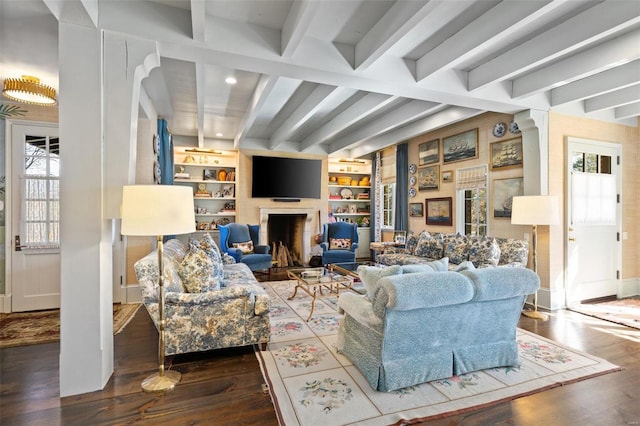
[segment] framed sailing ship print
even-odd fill
[[[515,168],[516,167],[521,167],[523,163],[523,157],[522,138],[518,137],[513,139],[491,143],[490,146],[490,158],[491,170]]]
[[[442,139],[443,143],[443,162],[444,164],[476,158],[478,157],[478,128],[476,128],[471,130],[451,136]]]

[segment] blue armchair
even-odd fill
[[[345,222],[338,222],[334,223],[328,223],[323,225],[323,242],[320,244],[323,251],[322,256],[322,261],[323,265],[335,263],[355,262],[358,243],[357,225]]]
[[[234,258],[238,263],[245,263],[253,271],[271,268],[272,257],[270,253],[270,247],[267,245],[259,245],[259,225],[250,225],[234,223],[229,223],[231,224],[219,226],[220,236],[220,246],[223,252],[228,254]]]

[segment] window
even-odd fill
[[[60,241],[59,234],[59,180],[60,174],[59,139],[39,136],[26,136],[25,143],[24,158],[23,215],[22,219],[23,227],[23,237],[21,244],[24,249],[42,249],[59,248]]]
[[[488,165],[472,167],[456,170],[456,179],[457,197],[456,201],[457,207],[456,214],[457,232],[473,236],[480,236],[488,234],[488,192],[487,187]]]
[[[387,229],[394,229],[395,217],[395,201],[396,183],[387,183],[382,185],[382,196],[381,196],[383,208],[382,209],[382,228]]]

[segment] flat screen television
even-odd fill
[[[322,160],[258,156],[252,156],[252,198],[270,198],[282,201],[292,201],[304,198],[321,199],[321,184]]]

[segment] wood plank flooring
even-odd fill
[[[143,379],[156,370],[157,334],[145,309],[141,309],[122,333],[115,336],[115,370],[105,390],[59,399],[59,343],[0,349],[0,425],[104,425],[127,424],[164,425],[277,425],[277,420],[269,396],[262,391],[263,378],[251,347],[228,349],[195,354],[177,356],[171,360],[172,368],[183,373],[182,380],[174,391],[161,395],[146,394],[139,389]],[[520,327],[600,357],[625,368],[621,371],[575,383],[471,412],[431,421],[432,425],[640,425],[640,331],[568,311],[557,311],[545,323],[521,316]]]

